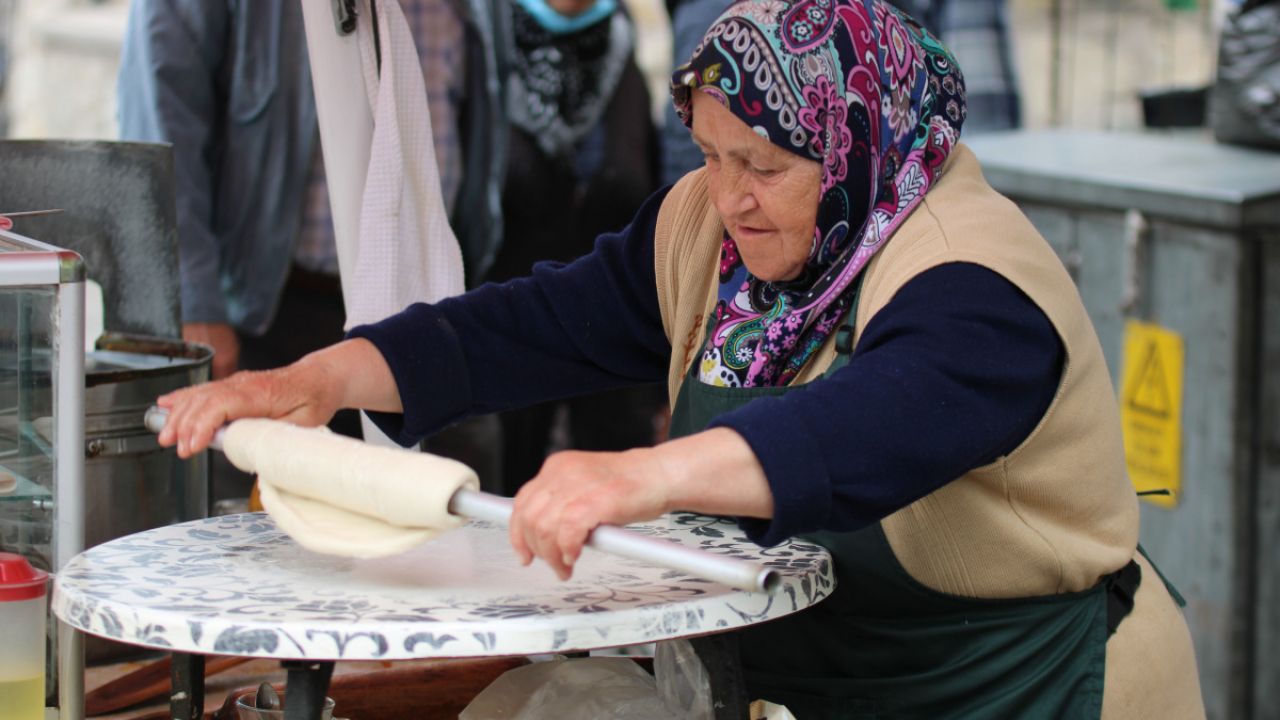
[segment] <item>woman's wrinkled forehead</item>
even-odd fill
[[[691,109],[696,109],[691,118],[691,139],[705,151],[724,152],[731,156],[750,159],[786,162],[794,156],[769,141],[767,130],[759,125],[753,126],[740,122],[740,118],[727,110],[727,104],[721,93],[693,91],[690,101]]]

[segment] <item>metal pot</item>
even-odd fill
[[[97,350],[86,356],[85,547],[90,547],[131,533],[208,516],[210,495],[207,452],[182,462],[172,448],[160,448],[155,435],[142,425],[145,412],[161,394],[209,380],[213,352],[206,346],[169,340],[108,333],[97,341]],[[138,649],[89,637],[85,657],[90,663],[137,653]]]
[[[186,461],[179,460],[174,450],[160,448],[155,436],[143,424],[144,413],[160,395],[209,380],[212,352],[207,346],[173,340],[106,334],[97,343],[97,350],[86,357],[86,423],[85,427],[86,547],[90,547],[126,534],[208,516],[209,492],[207,456],[202,454]]]

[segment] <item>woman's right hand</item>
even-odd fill
[[[341,406],[340,384],[327,377],[325,365],[305,358],[289,366],[275,370],[238,372],[225,379],[178,390],[158,398],[157,404],[168,411],[168,418],[158,438],[163,447],[176,445],[179,458],[188,458],[206,448],[219,428],[235,419],[249,417],[277,419],[303,426],[317,426],[327,423]]]
[[[388,365],[374,344],[362,337],[348,340],[312,353],[291,365],[275,370],[236,373],[223,380],[178,390],[159,398],[156,403],[170,412],[159,437],[160,444],[166,447],[176,445],[179,458],[187,458],[205,449],[221,426],[238,418],[255,417],[281,420],[310,428],[327,423],[339,409],[350,408],[395,413],[403,412],[396,383]]]

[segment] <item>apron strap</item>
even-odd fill
[[[1142,578],[1141,568],[1133,559],[1119,570],[1107,576],[1104,582],[1106,589],[1106,622],[1108,638],[1114,634],[1122,620],[1130,614],[1134,605],[1134,600]]]
[[[1152,559],[1140,542],[1137,547],[1138,552],[1148,561],[1166,587],[1171,596],[1180,608],[1185,608],[1187,603],[1185,599],[1176,588],[1163,573],[1158,566]]]
[[[852,323],[847,322],[838,327],[835,344],[835,352],[843,356],[851,355],[853,350],[853,327]]]

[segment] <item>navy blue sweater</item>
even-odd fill
[[[1016,448],[1039,422],[1056,392],[1064,356],[1062,343],[1045,315],[1016,287],[990,269],[957,262],[934,268],[910,280],[866,326],[848,364],[828,377],[778,397],[760,398],[715,420],[714,425],[732,428],[745,438],[763,466],[775,499],[772,521],[742,519],[741,524],[754,541],[768,545],[809,530],[856,530],[884,517],[976,467],[985,465]],[[379,323],[357,327],[349,335],[370,339],[386,359],[397,383],[405,414],[372,414],[378,425],[401,444],[411,444],[463,418],[631,384],[666,382],[671,347],[662,328],[655,281],[653,236],[658,212],[666,189],[648,199],[627,229],[600,237],[593,252],[569,264],[539,263],[530,277],[485,286],[433,305],[417,304]],[[507,240],[519,242],[518,229]]]

